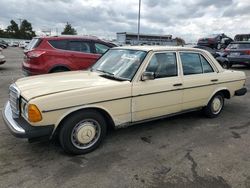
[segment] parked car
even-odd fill
[[[202,109],[207,117],[214,118],[220,114],[224,105],[224,98],[229,99],[234,96],[244,95],[247,91],[244,86],[246,79],[245,73],[241,71],[226,70],[221,67],[211,54],[204,50],[192,48],[148,46],[133,46],[129,47],[119,47],[113,48],[103,55],[89,71],[78,71],[45,75],[19,79],[9,87],[10,97],[3,111],[3,118],[7,126],[14,135],[32,140],[45,137],[50,138],[58,134],[61,145],[65,152],[75,154],[81,154],[89,152],[97,148],[104,139],[108,126],[118,128],[161,118],[194,110]]]
[[[197,48],[205,50],[211,53],[212,55],[219,63],[224,69],[226,69],[230,68],[230,66],[229,61],[224,53],[225,52],[218,51],[220,50],[209,48],[211,47],[203,46],[194,46],[194,48]]]
[[[6,47],[6,49],[9,45],[6,41],[2,40],[0,40],[0,43],[5,45]]]
[[[208,36],[204,38],[200,38],[198,41],[197,45],[202,46],[207,46],[214,49],[219,49],[223,48],[223,49],[227,47],[229,43],[230,44],[233,40],[229,37],[227,36],[223,33],[221,34],[213,34]]]
[[[0,42],[0,48],[4,49],[8,47],[9,46],[4,43]]]
[[[96,62],[98,58],[110,48],[114,47],[115,45],[97,38],[98,37],[80,36],[60,36],[58,37],[38,37],[33,39],[24,51],[24,60],[22,65],[24,74],[28,76],[30,75],[34,75],[59,72],[65,71],[87,69]]]
[[[250,34],[237,34],[236,36],[235,34],[234,41],[250,41]]]
[[[237,64],[245,65],[249,67],[250,67],[250,41],[246,42],[248,41],[241,42],[239,41],[237,42],[232,42],[225,50],[225,54],[227,54],[227,57],[229,61],[230,65],[231,66]]]
[[[6,62],[5,57],[2,53],[2,49],[0,47],[0,65],[4,64]]]
[[[11,41],[9,45],[11,47],[18,47],[19,46],[19,42],[15,41]]]
[[[24,49],[25,48],[27,47],[30,42],[31,41],[22,41],[19,43],[19,47]]]

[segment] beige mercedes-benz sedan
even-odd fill
[[[9,87],[9,99],[3,111],[3,116],[7,126],[15,136],[27,138],[31,141],[39,140],[44,138],[51,139],[54,135],[58,135],[62,147],[67,153],[80,154],[89,152],[97,148],[104,139],[108,126],[117,128],[165,117],[194,110],[203,109],[206,116],[213,118],[220,114],[224,105],[224,98],[229,99],[234,96],[240,96],[245,94],[248,90],[244,87],[246,79],[244,72],[223,69],[210,53],[203,50],[191,48],[177,47],[134,46],[132,47],[120,47],[114,48],[105,53],[90,70],[50,74],[19,79]]]

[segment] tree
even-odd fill
[[[0,37],[14,38],[19,39],[31,39],[35,36],[35,32],[32,30],[32,26],[31,23],[26,20],[23,20],[19,28],[18,25],[13,19],[12,21],[11,19],[10,24],[7,28],[6,31],[2,30],[0,30]]]
[[[15,38],[19,38],[19,31],[18,24],[13,20],[11,20],[10,23],[11,25],[8,26],[6,30],[7,34],[8,36],[9,34],[9,37]]]
[[[73,28],[72,27],[70,23],[69,25],[68,21],[66,24],[63,32],[60,33],[63,35],[77,35],[77,31]]]
[[[19,32],[20,34],[20,38],[25,39],[31,39],[35,36],[35,32],[32,30],[32,26],[31,23],[26,20],[23,20],[21,24]]]

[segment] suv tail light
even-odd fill
[[[245,53],[246,55],[250,55],[250,50],[246,50]]]
[[[40,56],[46,52],[44,51],[31,51],[27,53],[27,57],[30,58],[36,58]]]

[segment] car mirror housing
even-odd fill
[[[142,82],[143,81],[150,80],[154,80],[155,79],[155,75],[154,72],[144,72],[141,77]]]

